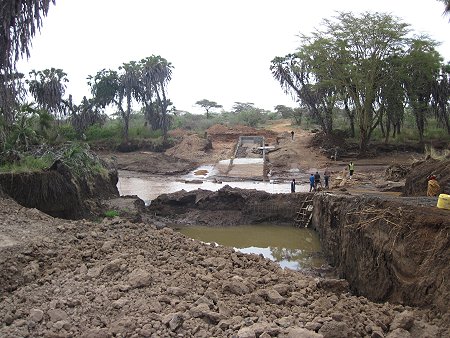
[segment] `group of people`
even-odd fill
[[[318,187],[322,188],[321,179],[321,177],[317,170],[315,174],[311,174],[310,179],[310,193],[313,189],[315,192],[318,188]],[[327,189],[329,188],[329,183],[330,173],[328,169],[328,167],[324,172],[324,188]],[[295,192],[296,184],[295,180],[294,178],[291,182],[291,192],[293,193]]]
[[[322,186],[321,180],[321,176],[317,170],[315,174],[311,173],[309,179],[310,183],[310,187],[309,192],[313,191],[317,191],[320,187],[320,189],[326,188],[324,189],[329,189],[329,183],[330,173],[327,167],[324,172],[324,186]]]
[[[317,191],[320,189],[329,189],[330,172],[328,168],[326,168],[323,174],[324,180],[324,186],[322,186],[321,180],[321,176],[317,170],[315,174],[311,173],[309,179],[310,183],[310,187],[309,192],[313,191]],[[353,175],[354,171],[354,165],[352,161],[348,164],[349,176],[350,180],[351,179]],[[291,182],[291,192],[294,193],[295,191],[296,183],[294,178]]]

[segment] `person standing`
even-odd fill
[[[315,190],[318,191],[318,187],[320,184],[320,188],[322,188],[321,182],[321,178],[319,173],[318,172],[317,170],[314,176],[314,178]]]
[[[293,141],[294,137],[294,131],[291,131],[291,138]]]
[[[350,179],[351,179],[354,172],[354,165],[352,161],[351,161],[348,166]]]
[[[427,196],[431,197],[435,197],[438,196],[440,190],[440,186],[438,183],[437,178],[436,176],[432,174],[426,179],[428,179],[427,188]]]
[[[328,168],[329,167],[327,167],[324,172],[324,181],[325,189],[329,189],[329,184],[330,172]]]
[[[310,179],[310,187],[309,191],[310,193],[313,189],[315,192],[315,179],[313,174],[311,172],[310,176],[309,181]]]
[[[291,184],[291,193],[295,193],[295,189],[296,185],[295,179],[292,179]]]

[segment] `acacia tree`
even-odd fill
[[[446,64],[448,65],[442,66],[439,78],[434,84],[432,91],[432,107],[439,124],[446,127],[448,134],[450,134],[450,109],[449,105],[450,95],[450,64]]]
[[[207,99],[203,99],[196,102],[195,104],[205,109],[207,120],[209,117],[209,113],[211,109],[220,108],[222,108],[222,105],[219,105],[217,102],[208,100]]]
[[[332,115],[338,96],[336,85],[331,82],[333,70],[332,71],[333,63],[330,57],[326,57],[325,41],[320,39],[316,41],[312,41],[307,37],[302,37],[303,44],[295,54],[289,54],[284,57],[277,57],[272,60],[271,69],[273,75],[280,83],[285,92],[298,99],[299,103],[308,109],[313,117],[319,124],[322,130],[327,134],[331,133],[333,126],[333,119]],[[321,62],[322,67],[318,67],[317,62]],[[326,75],[327,71],[331,73]]]
[[[304,103],[316,118],[324,131],[329,133],[332,129],[332,107],[340,101],[346,109],[354,114],[358,126],[359,136],[359,145],[361,152],[366,150],[373,130],[379,125],[383,110],[380,101],[381,88],[390,80],[384,77],[386,64],[389,57],[403,50],[407,42],[408,25],[387,14],[373,13],[364,13],[358,16],[345,12],[339,14],[333,19],[323,21],[322,28],[316,31],[309,37],[303,36],[299,52],[284,58],[276,58],[272,63],[272,72],[274,76],[282,85],[287,92],[294,92],[300,101]]]
[[[14,107],[17,103],[16,99],[16,95],[19,89],[16,84],[12,79],[16,77],[15,67],[16,63],[21,57],[30,55],[29,49],[32,39],[36,33],[41,28],[43,17],[47,15],[49,9],[50,3],[55,3],[55,0],[2,0],[0,7],[0,117],[6,125],[12,124],[14,113]]]
[[[325,30],[322,32],[336,42],[334,44],[343,71],[336,73],[338,81],[345,89],[355,110],[359,133],[359,145],[361,152],[366,150],[373,131],[378,125],[383,111],[379,99],[380,90],[390,79],[384,77],[384,67],[389,57],[396,54],[404,48],[408,31],[408,25],[388,14],[376,13],[364,13],[358,17],[350,13],[338,13],[337,21],[325,20]]]
[[[427,41],[424,39],[414,39],[405,57],[406,79],[405,84],[407,97],[415,117],[416,125],[418,129],[420,142],[422,143],[427,119],[427,114],[429,111],[433,91],[433,87],[437,81],[441,65],[441,57],[434,47],[435,44],[431,41]]]
[[[61,118],[65,113],[63,105],[62,105],[66,87],[66,83],[68,82],[67,75],[62,69],[50,68],[52,69],[46,69],[42,71],[38,71],[32,70],[29,74],[31,79],[25,80],[29,87],[29,91],[38,105],[39,108],[47,110],[57,118]]]

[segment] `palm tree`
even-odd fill
[[[166,138],[169,125],[169,118],[167,114],[168,107],[172,104],[167,97],[167,84],[171,79],[173,65],[165,59],[160,56],[153,55],[142,60],[140,63],[142,67],[142,99],[147,120],[149,121],[153,129],[157,129],[161,128],[163,131],[164,138]]]
[[[450,0],[437,0],[445,4],[444,16],[445,15],[446,15],[450,14]]]
[[[62,118],[64,111],[64,109],[62,105],[66,87],[65,83],[68,82],[67,74],[60,69],[50,68],[52,69],[46,69],[42,71],[36,71],[34,70],[29,73],[31,78],[25,82],[29,85],[30,92],[38,104],[39,108],[47,110],[57,118]]]
[[[12,123],[14,113],[12,107],[16,104],[15,95],[9,95],[11,91],[17,90],[9,81],[11,75],[15,74],[15,66],[19,58],[30,55],[29,47],[32,39],[36,33],[42,26],[43,17],[47,15],[51,3],[55,4],[55,0],[2,0],[0,7],[0,118],[1,116],[7,125]]]
[[[126,111],[122,111],[122,116],[124,123],[124,137],[126,142],[128,142],[129,138],[128,132],[129,128],[129,122],[131,114],[132,100],[134,99],[139,101],[141,96],[140,93],[140,65],[134,61],[130,61],[132,62],[125,63],[118,69],[123,71],[120,77],[119,102],[121,102],[123,97],[127,98],[126,99],[127,108]]]

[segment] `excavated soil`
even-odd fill
[[[259,256],[242,254],[225,247],[217,247],[194,241],[167,228],[158,231],[152,224],[132,223],[118,219],[96,223],[55,219],[34,209],[25,209],[11,200],[2,198],[0,202],[4,207],[0,211],[0,271],[0,336],[5,337],[240,337],[442,337],[449,336],[448,319],[438,314],[401,305],[377,304],[351,294],[346,281],[313,278],[291,270],[283,270],[276,264]]]
[[[325,208],[330,232],[321,234],[327,251],[342,276],[350,281],[316,278],[280,268],[274,263],[259,256],[242,254],[226,248],[200,243],[164,227],[167,222],[202,223],[221,226],[243,221],[257,222],[279,218],[279,211],[290,217],[301,199],[300,194],[287,194],[277,201],[278,209],[270,208],[270,198],[262,196],[253,204],[251,195],[255,192],[236,193],[227,188],[213,196],[206,192],[162,197],[151,206],[154,210],[145,212],[142,202],[132,198],[108,200],[111,208],[121,207],[129,209],[123,218],[106,219],[98,222],[61,220],[22,206],[0,194],[0,337],[11,337],[305,337],[450,337],[448,305],[448,267],[432,259],[448,263],[448,210],[435,211],[436,198],[425,198],[426,189],[421,182],[412,189],[419,166],[412,166],[422,155],[413,149],[394,149],[362,159],[347,149],[346,157],[330,160],[328,147],[312,142],[314,134],[277,121],[268,130],[212,126],[204,136],[179,132],[177,145],[165,153],[141,152],[103,154],[104,159],[113,156],[118,168],[163,175],[185,173],[202,164],[211,164],[233,155],[236,142],[240,135],[264,135],[268,144],[276,148],[268,154],[273,179],[306,181],[309,172],[331,170],[331,191],[348,199],[342,211],[338,204]],[[383,195],[383,211],[367,208],[366,201],[355,197],[371,192]],[[389,196],[382,191],[393,190],[419,196],[411,199]],[[442,164],[426,161],[427,168],[420,170],[419,179]],[[349,181],[345,168],[351,159],[355,164],[355,175]],[[399,304],[373,303],[364,296],[377,300],[387,300]],[[445,183],[447,170],[443,169],[441,180]],[[380,285],[378,294],[371,294],[376,287]],[[375,286],[367,287],[372,277]],[[422,308],[410,307],[403,304],[413,304]],[[381,266],[381,274],[374,273]],[[416,292],[418,296],[406,296]]]

